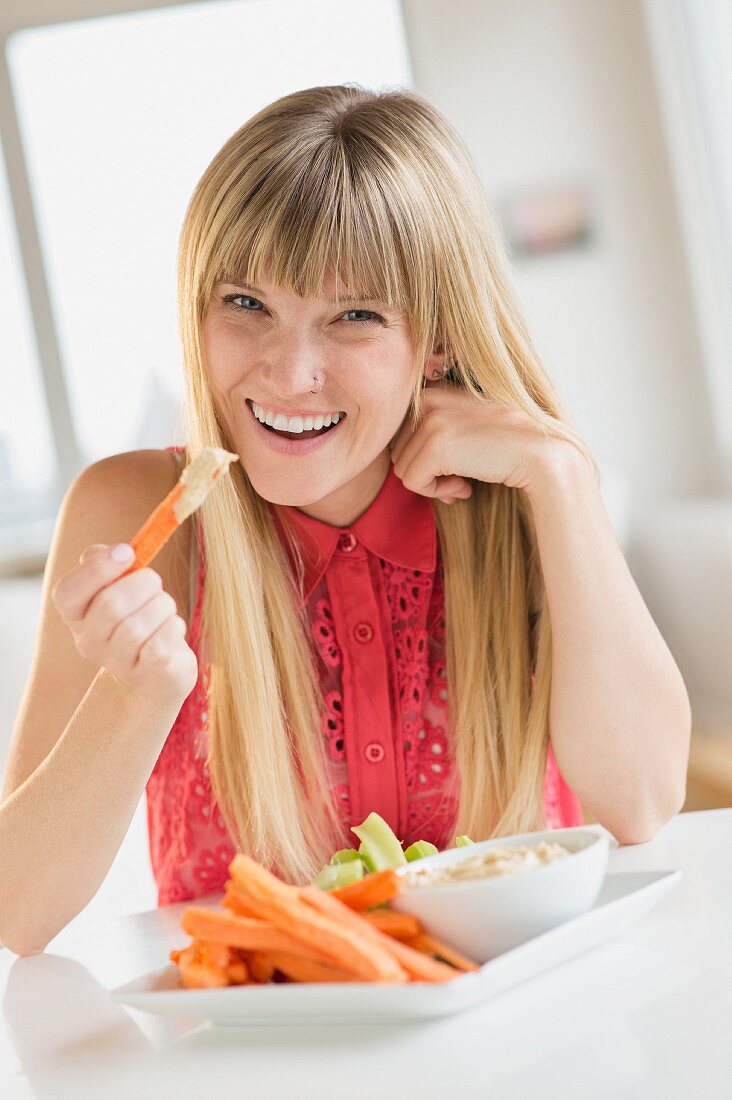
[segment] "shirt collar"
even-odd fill
[[[313,518],[293,506],[272,505],[275,518],[281,521],[283,517],[293,530],[302,549],[305,572],[305,601],[327,568],[342,536],[350,531],[372,553],[393,563],[413,570],[434,571],[436,564],[436,524],[430,500],[426,497],[406,489],[390,464],[386,478],[375,499],[364,513],[348,527],[340,528]]]

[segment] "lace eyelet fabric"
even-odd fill
[[[429,501],[407,492],[390,469],[385,486],[365,514],[346,533],[286,508],[301,532],[309,566],[306,600],[312,643],[323,692],[322,735],[328,782],[343,827],[342,846],[358,846],[350,828],[373,810],[380,811],[405,846],[421,838],[443,848],[452,844],[461,784],[452,760],[445,660],[445,615],[442,564]],[[207,666],[198,646],[205,575],[205,549],[202,539],[194,607],[188,643],[199,656],[199,680],[177,716],[146,786],[151,861],[161,906],[223,890],[235,849],[215,800],[206,763],[208,747]],[[561,777],[550,746],[543,798],[550,828],[582,824],[581,804]]]

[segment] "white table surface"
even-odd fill
[[[152,1097],[199,1098],[368,1098],[372,1100],[471,1097],[583,1100],[610,1097],[716,1100],[732,1097],[732,809],[678,814],[650,843],[611,849],[609,871],[681,869],[684,877],[673,892],[633,926],[596,948],[461,1015],[398,1025],[222,1028],[155,1017],[111,1002],[106,991],[166,965],[168,951],[190,940],[177,926],[184,904],[103,922],[58,935],[43,954],[20,959],[7,950],[0,951],[0,995],[4,1012],[0,1041],[0,1095],[4,1099],[122,1100]]]

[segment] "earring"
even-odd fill
[[[449,371],[450,367],[446,364],[441,368],[435,368],[433,372],[430,377],[430,380],[435,381],[440,380]]]

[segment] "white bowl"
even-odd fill
[[[606,873],[609,851],[609,834],[591,825],[534,832],[496,838],[444,851],[397,868],[396,873],[402,877],[419,868],[450,866],[494,848],[509,846],[532,846],[542,841],[559,843],[571,851],[571,855],[529,870],[472,880],[426,886],[404,885],[403,892],[391,901],[392,908],[416,916],[427,932],[477,962],[483,963],[566,921],[573,919],[590,909],[598,896]]]

